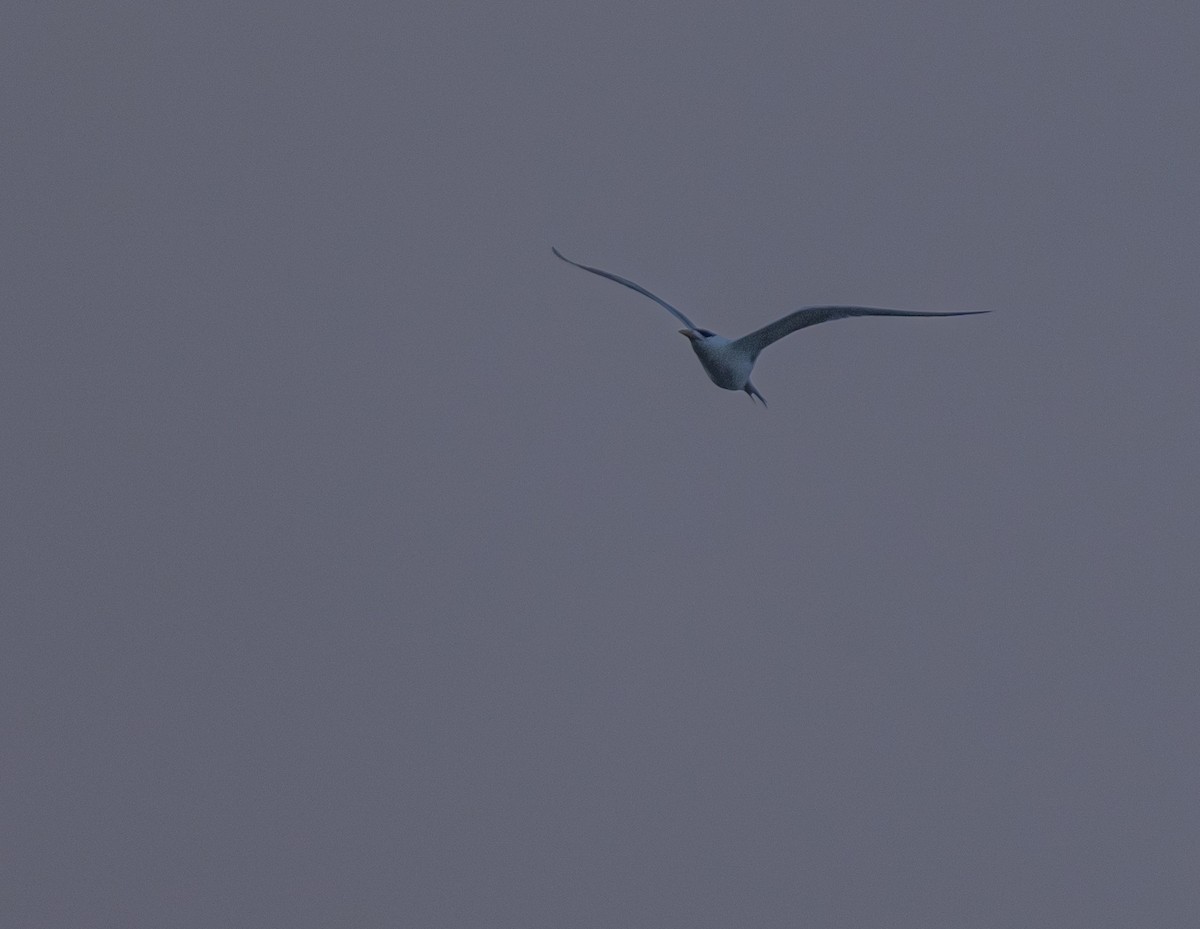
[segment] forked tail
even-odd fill
[[[746,385],[743,389],[751,397],[752,401],[756,399],[766,408],[767,404],[765,400],[751,382],[747,381]]]

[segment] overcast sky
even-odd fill
[[[1200,332],[1200,13],[1189,3],[415,2],[8,3],[1,38],[0,462],[0,921],[11,927],[615,927],[1194,927],[1200,924],[1200,420],[1197,403]],[[709,329],[734,337],[808,303],[994,312],[949,320],[851,319],[802,331],[764,352],[754,378],[771,409],[710,384],[671,317],[644,297],[554,260],[549,247],[644,284]]]

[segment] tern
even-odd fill
[[[801,308],[763,327],[737,339],[731,340],[696,325],[679,310],[637,283],[609,272],[572,261],[552,246],[554,255],[571,265],[626,286],[660,305],[686,326],[680,333],[689,339],[692,348],[711,381],[723,389],[746,392],[750,397],[766,406],[766,401],[750,381],[750,376],[758,356],[763,349],[797,330],[828,321],[862,316],[942,317],[983,314],[991,311],[926,312],[855,306],[817,306]]]

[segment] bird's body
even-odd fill
[[[703,335],[693,329],[697,337],[689,336],[692,348],[708,376],[714,384],[728,390],[741,391],[747,384],[755,361],[747,353],[736,349],[733,341],[715,334]]]
[[[727,390],[742,391],[766,405],[762,396],[750,381],[750,376],[758,356],[763,349],[796,330],[823,322],[858,316],[887,316],[928,317],[978,315],[987,311],[926,312],[850,306],[807,307],[793,312],[760,329],[733,341],[696,326],[680,311],[636,283],[606,271],[580,264],[564,257],[556,248],[551,248],[554,254],[567,263],[621,284],[653,300],[686,325],[686,329],[678,330],[690,340],[693,349],[705,371],[714,384]]]

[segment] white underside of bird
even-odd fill
[[[750,381],[750,376],[758,356],[762,350],[790,333],[815,324],[845,318],[867,316],[940,317],[984,314],[988,310],[941,312],[913,311],[854,306],[822,306],[801,308],[741,338],[731,340],[697,326],[679,310],[636,283],[617,275],[572,261],[552,247],[553,253],[564,262],[626,286],[659,304],[688,327],[679,331],[688,339],[703,368],[714,384],[727,390],[743,391],[766,406],[766,401]]]

